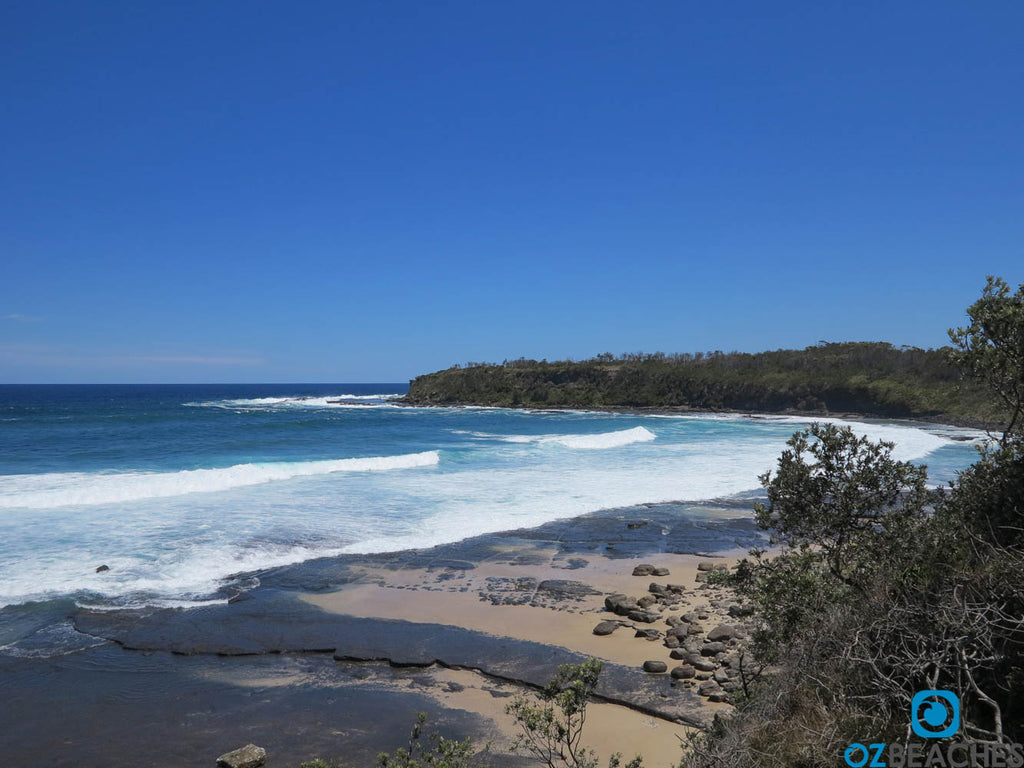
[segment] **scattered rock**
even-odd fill
[[[606,596],[605,601],[605,605],[606,609],[620,615],[627,615],[631,612],[640,609],[636,599],[620,593],[610,595]]]
[[[687,679],[694,678],[696,674],[696,670],[691,665],[681,665],[672,669],[670,674],[675,679]]]
[[[656,597],[652,595],[646,595],[642,597],[637,601],[640,608],[645,609],[653,605],[657,604],[658,601]]]
[[[704,644],[700,651],[702,656],[713,656],[726,650],[725,644],[721,642],[711,642]]]
[[[668,595],[669,593],[667,587],[655,582],[649,583],[648,591],[655,595]]]
[[[712,694],[721,692],[721,688],[718,683],[712,680],[707,680],[698,687],[698,693],[703,696],[709,696]]]
[[[655,566],[651,564],[639,564],[633,569],[632,576],[649,576],[654,574]]]
[[[739,631],[733,626],[721,624],[710,631],[707,636],[709,641],[725,641],[733,639],[739,635]]]
[[[266,757],[266,750],[251,743],[240,748],[222,755],[217,759],[217,765],[221,768],[257,768],[264,765]]]
[[[633,610],[628,613],[628,618],[633,621],[644,623],[652,623],[656,621],[660,618],[660,614],[653,612],[637,609],[638,610]]]
[[[627,529],[633,530],[645,527],[649,524],[649,521],[643,520],[645,521],[639,521],[631,522],[627,523]]]
[[[713,662],[699,658],[695,659],[691,656],[685,659],[693,666],[700,671],[705,672],[711,672],[715,670],[716,666]]]
[[[646,660],[643,665],[643,671],[650,673],[663,673],[667,671],[667,665],[665,662],[656,660]]]
[[[728,693],[723,692],[716,692],[708,695],[708,700],[711,702],[720,703],[724,703],[729,701]]]
[[[653,569],[652,575],[662,577],[670,575],[669,569],[664,567],[657,567]]]
[[[713,679],[720,684],[726,683],[730,680],[729,676],[727,672],[724,668],[720,668],[713,673]]]
[[[635,635],[638,638],[642,637],[650,641],[655,641],[661,638],[661,634],[657,629],[649,628],[644,628],[642,629],[637,629]]]
[[[593,635],[604,636],[612,634],[620,625],[618,621],[602,621],[593,628]]]
[[[679,584],[670,584],[672,583],[666,585],[667,589],[673,593],[680,594],[686,591],[686,586]]]
[[[682,660],[686,659],[689,654],[685,649],[676,648],[671,650],[670,657],[675,660]]]
[[[699,572],[708,572],[714,570],[715,564],[710,562],[704,561],[698,562],[697,568]]]
[[[664,643],[665,647],[672,649],[677,649],[680,645],[680,641],[678,637],[673,635],[665,637]]]
[[[102,564],[95,569],[95,572],[98,573],[106,572],[110,570],[109,566],[105,564]]]
[[[729,607],[727,611],[729,615],[734,618],[742,618],[751,616],[754,612],[754,606],[734,604]]]

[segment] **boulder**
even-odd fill
[[[691,656],[686,658],[686,660],[699,671],[706,672],[712,672],[718,667],[715,663],[706,659],[699,658],[695,659]]]
[[[655,596],[651,595],[646,595],[642,597],[637,601],[640,608],[643,609],[649,608],[651,606],[657,604],[658,600]]]
[[[673,635],[665,637],[664,643],[665,647],[672,649],[677,649],[680,645],[680,639]]]
[[[604,636],[612,634],[620,625],[617,621],[602,621],[593,628],[593,635]]]
[[[740,633],[735,627],[728,625],[720,624],[710,631],[707,636],[709,641],[726,641],[737,637]]]
[[[710,562],[704,561],[698,562],[697,568],[699,572],[708,572],[714,570],[715,564]]]
[[[633,610],[628,613],[628,618],[633,621],[644,623],[652,623],[656,621],[660,618],[660,614],[653,612],[637,609],[638,610]]]
[[[635,599],[626,595],[619,593],[606,596],[605,601],[605,605],[606,609],[619,615],[627,615],[632,611],[639,609],[639,605]]]
[[[665,662],[656,660],[646,660],[643,665],[643,671],[650,673],[663,673],[667,671],[667,665]]]
[[[689,652],[679,648],[673,648],[670,653],[670,657],[675,660],[685,660],[689,656]]]
[[[723,691],[715,692],[708,695],[708,701],[715,703],[724,703],[729,701],[729,695]]]
[[[97,573],[101,573],[106,572],[110,570],[109,566],[105,564],[103,564],[99,566],[95,569],[96,574]]]
[[[660,640],[661,634],[657,629],[649,628],[636,629],[635,637],[639,638],[641,637],[650,641]]]
[[[667,596],[669,592],[666,586],[652,581],[649,585],[648,590],[651,593],[655,595],[663,595]]]
[[[721,642],[710,642],[704,644],[700,651],[702,656],[714,656],[725,651],[726,649],[725,644]]]
[[[670,575],[669,569],[664,567],[657,567],[653,569],[652,575],[662,577]]]
[[[266,750],[251,743],[240,748],[224,754],[217,758],[217,766],[220,768],[257,768],[265,764],[266,756]]]
[[[734,604],[727,609],[728,615],[734,618],[741,618],[751,616],[754,612],[754,606]]]
[[[703,696],[709,696],[712,694],[721,692],[721,688],[718,683],[712,680],[707,680],[698,687],[698,693]]]
[[[687,679],[694,678],[696,674],[696,670],[690,665],[680,665],[672,669],[670,674],[675,679]]]
[[[649,564],[639,564],[633,569],[632,576],[648,576],[653,575],[656,566]]]

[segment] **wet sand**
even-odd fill
[[[741,507],[661,505],[615,510],[420,551],[325,559],[259,573],[260,587],[208,608],[68,613],[69,632],[96,645],[62,655],[0,655],[0,694],[8,705],[0,716],[0,762],[11,765],[41,763],[58,766],[212,765],[217,755],[251,741],[267,748],[269,768],[283,768],[317,756],[357,766],[371,764],[376,753],[403,745],[419,710],[440,733],[491,743],[484,761],[494,765],[527,765],[530,761],[507,750],[516,727],[504,710],[513,695],[527,694],[550,679],[558,665],[594,656],[606,661],[584,739],[605,761],[611,752],[644,753],[646,766],[667,766],[678,762],[680,736],[730,705],[710,702],[695,691],[700,681],[644,673],[640,667],[648,658],[676,665],[662,641],[669,628],[661,616],[650,624],[617,617],[624,624],[607,637],[592,634],[597,622],[615,617],[604,608],[605,595],[619,592],[640,598],[652,581],[681,584],[685,589],[677,604],[660,606],[665,618],[677,611],[701,612],[703,633],[725,618],[728,597],[697,582],[697,564],[713,555],[723,562],[761,540]],[[639,561],[669,568],[669,577],[632,576]],[[659,630],[656,642],[635,636],[634,627]]]

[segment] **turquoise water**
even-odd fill
[[[85,606],[188,605],[217,598],[216,589],[240,573],[335,554],[390,551],[455,541],[478,534],[536,525],[605,508],[664,501],[694,501],[735,496],[758,488],[757,475],[771,468],[791,433],[809,421],[800,418],[705,415],[667,416],[465,408],[406,408],[389,402],[407,389],[399,384],[108,386],[0,386],[0,606],[70,598]],[[928,463],[933,482],[943,482],[975,459],[974,432],[948,427],[884,422],[850,422],[858,432],[897,443],[896,456]]]

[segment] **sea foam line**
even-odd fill
[[[115,503],[204,492],[213,492],[305,476],[342,472],[385,471],[434,466],[441,461],[437,450],[404,455],[295,462],[249,463],[222,468],[186,470],[174,472],[131,472],[111,474],[73,473],[51,473],[36,475],[14,475],[0,478],[0,507],[38,508]]]
[[[568,448],[592,450],[614,448],[640,442],[648,442],[656,439],[656,435],[646,428],[639,426],[630,429],[592,434],[544,434],[532,435],[498,434],[472,431],[452,430],[457,434],[465,434],[475,438],[511,443],[530,444],[557,444]]]

